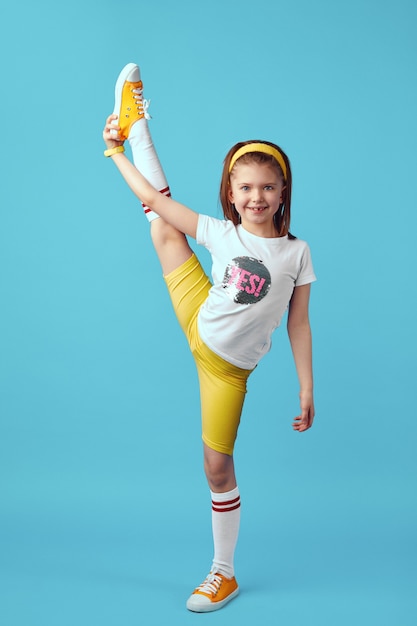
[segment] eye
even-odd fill
[[[247,191],[249,190],[249,186],[247,185],[243,185],[242,187],[241,185],[241,190],[243,191]]]
[[[273,190],[273,186],[271,185],[267,185],[263,188],[268,191]]]

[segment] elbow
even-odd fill
[[[135,194],[137,197],[142,203],[142,204],[152,208],[155,203],[155,194],[151,191],[153,190],[148,190],[144,191],[142,189],[140,193],[138,190]]]
[[[311,333],[310,323],[308,317],[301,320],[295,320],[288,317],[287,326],[287,331],[290,338],[297,335],[310,335]]]

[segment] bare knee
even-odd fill
[[[186,240],[185,235],[172,226],[161,218],[153,220],[151,224],[151,238],[156,249],[165,246],[175,244],[176,242],[181,246]]]
[[[163,273],[166,276],[190,258],[192,251],[188,243],[186,236],[161,218],[152,221],[151,226],[151,238],[161,264]]]
[[[204,457],[204,467],[206,476],[211,490],[217,492],[222,492],[232,490],[236,485],[234,469],[233,457],[220,453],[206,447]]]

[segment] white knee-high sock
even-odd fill
[[[240,498],[238,486],[230,491],[222,493],[215,493],[211,491],[212,505],[212,525],[214,545],[214,556],[213,560],[212,571],[215,570],[229,578],[234,577],[234,554],[239,532],[240,518]]]
[[[151,184],[163,194],[170,196],[170,190],[165,176],[154,146],[146,118],[142,118],[135,123],[131,128],[128,140],[132,151],[133,160],[136,167]],[[142,203],[146,217],[150,221],[159,217],[151,208]]]

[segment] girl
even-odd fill
[[[310,285],[315,279],[308,245],[290,234],[291,170],[288,156],[274,143],[259,141],[242,142],[232,147],[225,158],[220,193],[225,220],[219,220],[196,212],[172,199],[148,129],[148,101],[143,99],[139,67],[129,63],[117,79],[115,113],[108,117],[103,134],[106,147],[104,154],[112,159],[133,192],[141,201],[151,225],[151,235],[178,320],[187,338],[197,366],[200,388],[205,471],[211,493],[214,557],[210,573],[186,602],[190,611],[205,612],[219,609],[239,593],[233,563],[240,522],[240,498],[234,470],[233,451],[245,395],[248,376],[271,345],[271,336],[288,307],[288,331],[300,385],[301,414],[294,419],[293,429],[301,433],[312,426],[314,415],[311,334],[308,313]],[[186,234],[211,251],[213,263],[211,284],[189,245]],[[123,143],[128,138],[135,166],[125,157]]]

